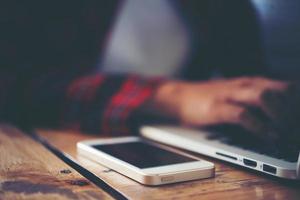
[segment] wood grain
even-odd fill
[[[85,199],[89,200],[100,199],[112,199],[109,195],[94,185],[60,160],[40,144],[36,142],[18,130],[10,126],[4,125],[0,125],[0,199],[73,199]]]
[[[78,158],[81,163],[87,168],[99,176],[124,193],[132,199],[209,199],[223,199],[246,200],[260,199],[277,200],[281,199],[286,200],[292,199],[299,200],[300,198],[300,182],[291,182],[281,181],[250,170],[230,165],[227,163],[219,161],[198,155],[200,157],[215,163],[216,165],[216,177],[214,178],[162,186],[154,187],[144,186],[126,177],[108,169],[105,167],[98,164],[82,158]],[[74,156],[76,156],[76,143],[81,140],[95,138],[100,138],[95,135],[87,135],[79,132],[61,131],[52,131],[40,130],[39,134],[48,139],[48,141],[57,147]]]

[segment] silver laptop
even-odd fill
[[[265,144],[255,140],[248,139],[246,134],[241,133],[236,135],[243,138],[232,139],[227,137],[233,133],[226,134],[216,131],[205,131],[166,126],[145,126],[141,128],[141,134],[145,137],[163,143],[171,145],[198,153],[209,156],[255,170],[275,176],[288,179],[300,179],[300,158],[299,149],[294,148],[289,144],[278,144],[272,148],[272,144]],[[261,43],[264,54],[264,61],[267,68],[272,70],[275,75],[288,78],[295,78],[299,81],[300,67],[300,58],[299,54],[300,48],[300,27],[299,22],[300,18],[299,11],[300,0],[274,0],[270,1],[266,0],[250,0],[249,5],[253,6],[253,10],[256,14],[256,19],[259,26]]]
[[[172,126],[164,126],[161,125],[157,126],[143,126],[140,131],[141,135],[146,138],[162,143],[180,148],[215,158],[235,164],[278,177],[288,179],[300,179],[300,155],[299,150],[294,149],[281,151],[276,147],[267,147],[259,142],[249,142],[246,135],[238,134],[244,138],[238,138],[238,141],[227,136],[228,134],[221,133],[216,131],[211,131],[195,129],[190,129]]]

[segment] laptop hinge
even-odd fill
[[[297,177],[300,178],[300,152],[299,152],[297,166]]]

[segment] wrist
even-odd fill
[[[180,102],[180,98],[182,95],[182,91],[184,91],[185,82],[181,81],[167,81],[158,86],[156,90],[156,91],[153,96],[152,102],[154,107],[158,112],[162,113],[171,117],[175,117],[178,116],[179,112]]]

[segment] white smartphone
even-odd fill
[[[97,162],[138,182],[147,185],[158,185],[193,180],[213,177],[215,172],[213,163],[203,160],[166,146],[154,143],[150,141],[137,137],[118,137],[120,138],[104,139],[99,139],[77,142],[77,151],[79,156],[83,156]]]

